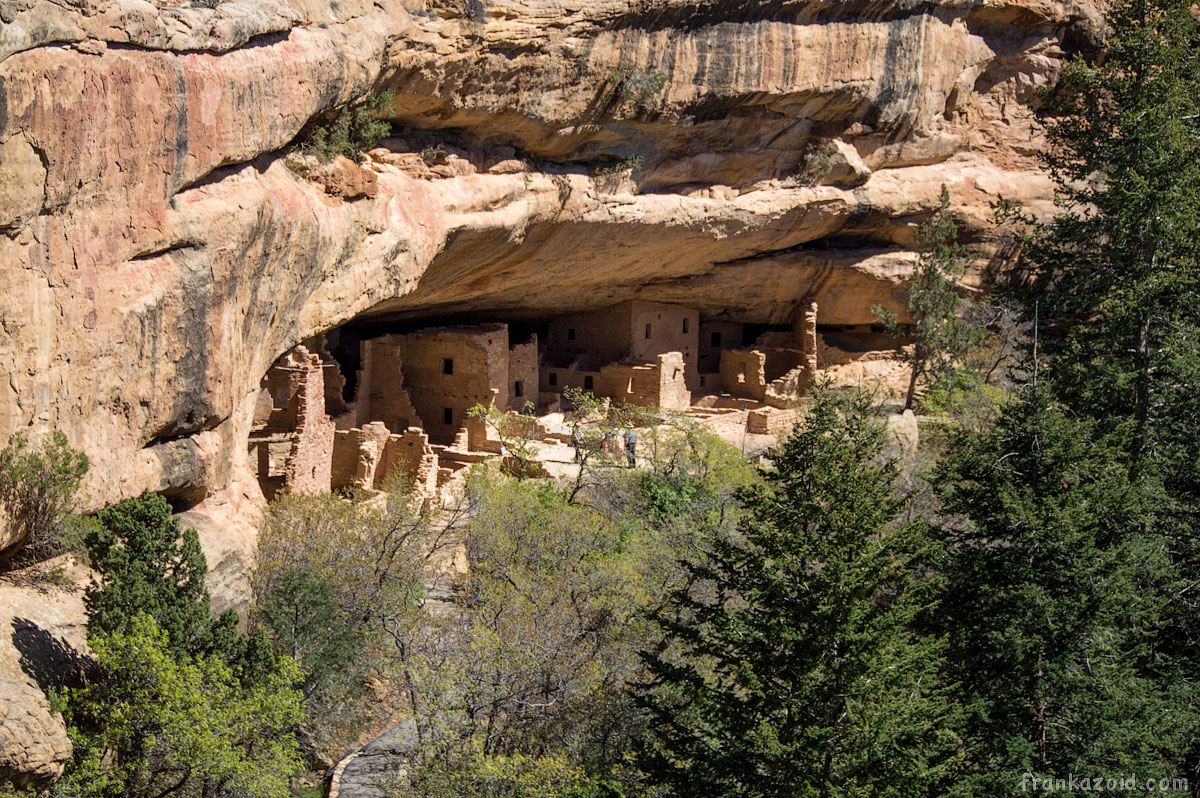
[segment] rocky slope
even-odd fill
[[[637,298],[685,303],[710,316],[765,323],[787,321],[799,296],[816,291],[824,324],[867,323],[874,302],[900,308],[916,225],[935,207],[941,184],[950,186],[957,219],[984,266],[1002,264],[1007,252],[988,205],[1002,195],[1042,212],[1049,207],[1050,184],[1038,171],[1037,90],[1052,83],[1064,55],[1095,46],[1100,24],[1091,5],[1041,0],[915,3],[910,0],[590,0],[240,0],[178,7],[135,0],[0,0],[0,369],[0,432],[61,430],[93,460],[85,492],[92,508],[149,488],[185,503],[209,550],[218,595],[236,599],[261,495],[248,475],[245,444],[260,378],[275,358],[306,337],[363,314],[408,316],[488,313],[523,319]],[[363,164],[373,182],[345,163],[350,184],[306,179],[287,165],[286,151],[307,129],[348,102],[387,89],[394,132]],[[0,718],[0,774],[49,772],[12,741],[39,736],[45,716],[29,722]]]

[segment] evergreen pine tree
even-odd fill
[[[1030,304],[1040,318],[1042,351],[1052,359],[1051,382],[1063,403],[1095,418],[1145,471],[1183,469],[1168,479],[1186,479],[1188,493],[1196,490],[1196,431],[1200,411],[1193,392],[1178,394],[1179,381],[1197,378],[1195,332],[1200,323],[1200,24],[1188,0],[1124,0],[1107,11],[1111,34],[1104,57],[1097,65],[1078,60],[1068,63],[1051,105],[1050,144],[1046,162],[1056,182],[1061,213],[1035,231],[1024,256],[1036,276]]]
[[[1200,21],[1188,0],[1122,0],[1105,12],[1111,31],[1103,58],[1094,64],[1076,60],[1068,65],[1052,99],[1048,166],[1058,185],[1060,212],[1050,223],[1036,227],[1024,254],[1034,276],[1027,306],[1042,328],[1041,350],[1051,364],[1046,376],[1055,397],[1074,413],[1094,420],[1094,433],[1125,464],[1147,510],[1139,525],[1125,529],[1149,549],[1159,543],[1169,552],[1174,575],[1160,586],[1164,607],[1149,665],[1165,669],[1164,691],[1200,682],[1200,540],[1195,533],[1200,522],[1200,274]],[[1177,767],[1200,782],[1200,745]]]
[[[638,695],[649,716],[650,740],[640,757],[650,781],[680,796],[912,796],[937,784],[953,759],[956,739],[951,714],[934,678],[941,656],[941,641],[914,632],[916,616],[925,607],[930,586],[916,569],[920,529],[896,524],[901,503],[894,490],[896,468],[882,457],[883,433],[862,397],[844,401],[823,390],[797,430],[772,453],[773,468],[763,472],[767,487],[744,496],[752,516],[741,540],[715,540],[705,561],[690,568],[695,581],[708,589],[681,593],[657,620],[667,635],[662,650],[643,655],[654,681]]]
[[[1171,583],[1171,567],[1160,538],[1143,531],[1150,506],[1141,487],[1131,482],[1119,455],[1105,445],[1094,421],[1074,418],[1033,387],[1006,407],[992,433],[981,438],[965,432],[953,445],[954,455],[934,477],[949,517],[960,519],[947,530],[945,564],[948,586],[939,615],[948,633],[951,676],[966,710],[967,771],[956,792],[968,796],[1009,795],[1032,788],[1029,777],[1178,778],[1178,755],[1194,725],[1186,680],[1156,651],[1154,634],[1166,608],[1164,585]]]

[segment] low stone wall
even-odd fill
[[[747,431],[756,434],[769,434],[776,435],[788,433],[803,416],[803,411],[798,409],[787,409],[763,408],[765,409],[750,411],[747,415]]]

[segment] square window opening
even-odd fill
[[[452,375],[454,372],[454,363],[453,359],[449,358],[445,358],[443,362],[443,374],[448,375]]]
[[[453,412],[452,408],[446,407],[443,410],[443,423],[446,425],[453,425]]]

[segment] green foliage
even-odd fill
[[[1154,630],[1156,655],[1136,668],[1146,677],[1165,667],[1162,690],[1176,690],[1200,678],[1200,550],[1196,529],[1200,510],[1200,322],[1200,74],[1200,25],[1191,3],[1180,0],[1122,0],[1105,12],[1110,31],[1103,60],[1069,62],[1050,101],[1049,152],[1044,161],[1056,183],[1058,213],[1048,224],[1034,224],[1022,241],[1029,280],[1023,293],[1028,317],[1039,324],[1037,355],[1050,366],[1041,373],[1042,385],[1073,414],[1090,420],[1092,445],[1110,451],[1128,470],[1144,519],[1120,527],[1120,546],[1168,551],[1172,576],[1135,589],[1155,592],[1165,604]],[[1194,743],[1175,768],[1193,776],[1200,771],[1200,744]],[[1163,665],[1163,658],[1173,658],[1181,674]],[[1177,706],[1195,705],[1194,698],[1181,698]]]
[[[210,598],[204,580],[208,568],[195,530],[181,530],[178,521],[172,518],[170,505],[160,496],[145,493],[139,498],[125,500],[98,513],[99,523],[87,534],[85,542],[91,566],[98,576],[84,594],[84,603],[88,613],[88,635],[102,638],[130,631],[135,617],[148,613],[167,639],[172,650],[177,656],[216,655],[246,675],[268,671],[275,665],[268,646],[261,637],[246,637],[237,631],[238,615],[231,609],[214,619],[210,607]]]
[[[644,163],[644,158],[640,155],[635,155],[604,167],[598,167],[594,170],[594,174],[599,177],[614,176],[626,172],[635,172],[641,169]]]
[[[536,473],[538,469],[536,460],[537,452],[533,445],[537,430],[537,422],[533,415],[534,406],[532,402],[526,402],[524,406],[524,415],[503,411],[493,405],[477,404],[468,410],[468,417],[482,420],[488,428],[495,432],[500,441],[502,454],[515,459],[515,467],[503,466],[511,476],[522,478],[531,473]]]
[[[676,476],[668,476],[657,474],[652,471],[641,471],[639,475],[641,491],[647,500],[650,517],[657,523],[661,524],[671,517],[686,515],[693,504],[697,501],[699,489],[694,480],[687,473]]]
[[[328,162],[341,155],[360,164],[364,159],[365,153],[377,145],[379,141],[391,133],[391,123],[379,117],[386,112],[394,97],[393,92],[382,92],[371,96],[364,102],[356,106],[343,108],[331,122],[313,126],[303,147],[323,162]]]
[[[632,101],[636,105],[643,105],[653,97],[661,93],[665,87],[667,80],[667,76],[661,73],[637,68],[628,64],[617,67],[606,75],[606,82],[615,86],[619,99]]]
[[[362,649],[361,635],[349,626],[341,615],[332,583],[315,577],[308,569],[297,568],[284,572],[272,591],[266,595],[257,609],[277,650],[296,661],[306,674],[301,688],[306,700],[315,696],[323,698],[335,697],[352,689],[352,668]]]
[[[957,241],[957,228],[949,212],[949,191],[943,184],[939,209],[931,220],[919,227],[917,235],[920,255],[909,290],[908,311],[915,323],[901,326],[895,313],[877,306],[871,309],[892,336],[912,338],[912,352],[901,350],[901,358],[910,364],[911,370],[904,408],[912,409],[918,381],[923,377],[933,383],[953,373],[966,353],[982,339],[982,330],[964,319],[956,284],[965,272],[965,250]]]
[[[442,147],[430,145],[422,149],[420,153],[422,159],[428,162],[437,162],[443,159],[446,155],[446,151]]]
[[[428,557],[437,551],[452,524],[434,532],[409,495],[392,492],[385,503],[364,503],[353,494],[349,501],[333,495],[284,493],[275,496],[260,534],[256,568],[250,580],[255,599],[254,625],[267,628],[280,651],[294,655],[309,672],[303,686],[306,706],[312,722],[306,729],[316,747],[333,751],[352,743],[364,725],[390,708],[362,700],[364,677],[388,672],[388,652],[419,634],[426,619],[421,610]]]
[[[468,570],[458,599],[459,611],[428,632],[439,641],[415,647],[428,653],[405,661],[413,676],[422,736],[441,757],[458,762],[475,750],[488,755],[527,751],[552,742],[558,750],[578,750],[589,740],[605,736],[588,732],[608,723],[607,735],[615,741],[623,732],[608,713],[621,698],[621,686],[636,663],[630,638],[640,630],[639,613],[649,596],[646,548],[654,543],[586,508],[569,504],[563,493],[536,481],[510,480],[487,468],[472,471],[467,488],[474,510],[467,532]]]
[[[1161,621],[1171,572],[1161,537],[1145,528],[1150,506],[1115,452],[1103,444],[1093,422],[1074,417],[1032,389],[1007,405],[990,434],[963,433],[936,478],[949,517],[962,519],[947,529],[945,562],[948,584],[939,616],[949,634],[952,671],[968,711],[967,748],[972,767],[957,788],[962,795],[1012,795],[1025,772],[1047,776],[1075,773],[1112,777],[1133,772],[1144,778],[1178,775],[1172,758],[1197,726],[1191,689],[1174,664],[1155,649],[1152,631]]]
[[[561,756],[530,757],[522,754],[489,756],[476,753],[464,762],[434,763],[421,769],[413,779],[410,787],[400,794],[414,798],[601,798],[606,795],[588,774]]]
[[[45,444],[39,447],[31,445],[22,434],[16,433],[10,438],[8,446],[0,453],[0,503],[20,537],[26,558],[43,559],[79,547],[85,524],[73,514],[79,486],[90,465],[84,454],[71,448],[62,432],[55,432]]]
[[[101,676],[90,685],[66,690],[66,715],[75,752],[73,763],[54,791],[65,798],[162,798],[169,796],[272,798],[287,794],[289,781],[299,767],[292,727],[301,720],[300,695],[292,686],[300,675],[294,663],[286,659],[254,685],[246,686],[220,657],[180,655],[167,634],[146,614],[137,614],[120,630],[89,638]]]
[[[774,468],[764,473],[766,487],[744,492],[752,517],[743,527],[743,539],[716,539],[704,560],[687,568],[692,580],[655,619],[666,635],[665,645],[643,655],[654,678],[639,699],[650,715],[651,738],[640,759],[651,781],[678,795],[804,796],[913,795],[931,790],[947,777],[956,744],[953,715],[934,679],[941,656],[941,641],[915,633],[917,615],[928,607],[930,585],[918,569],[924,550],[919,527],[895,525],[901,504],[894,494],[895,467],[881,458],[885,438],[863,398],[841,399],[826,391],[820,392],[802,427],[771,454]]]
[[[280,493],[273,502],[259,540],[259,555],[252,583],[258,607],[265,607],[272,597],[286,593],[285,583],[299,570],[332,589],[342,625],[367,635],[367,643],[387,625],[399,623],[421,602],[426,561],[432,541],[428,521],[405,493],[392,493],[384,504],[347,501],[332,495]]]

